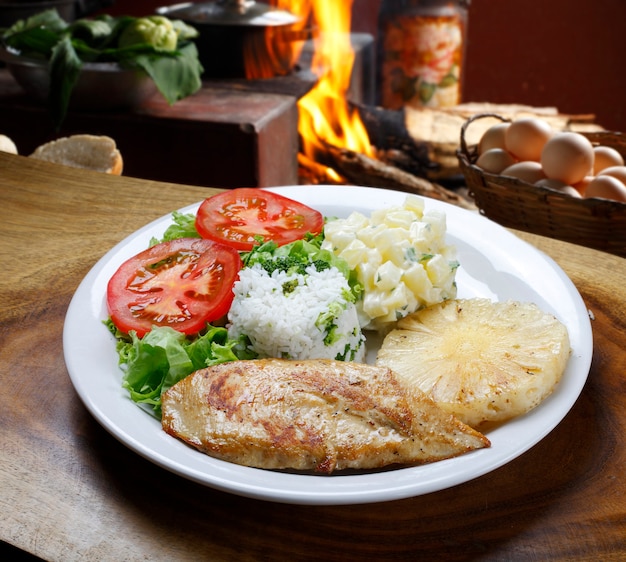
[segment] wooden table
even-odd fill
[[[391,559],[458,560],[626,560],[626,330],[626,260],[589,249],[526,234],[519,234],[556,260],[576,284],[594,318],[595,355],[588,382],[574,408],[554,431],[522,457],[474,481],[427,496],[381,504],[333,507],[285,505],[243,498],[203,487],[165,471],[127,449],[101,427],[82,405],[70,382],[63,358],[62,335],[64,316],[73,293],[85,274],[108,249],[147,222],[214,193],[211,189],[113,177],[66,168],[1,153],[0,158],[0,356],[2,391],[0,398],[0,540],[47,560],[387,560]]]

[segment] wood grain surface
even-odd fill
[[[243,498],[204,487],[165,471],[126,448],[99,425],[81,403],[70,382],[63,358],[62,333],[65,313],[77,285],[98,259],[118,242],[152,220],[213,193],[211,189],[105,176],[0,153],[0,378],[0,540],[47,560],[422,560],[626,560],[626,306],[626,260],[589,249],[526,234],[518,234],[555,259],[578,287],[593,318],[594,356],[588,383],[571,411],[554,431],[520,458],[474,481],[426,496],[379,504],[335,507],[284,505]]]

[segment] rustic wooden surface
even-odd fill
[[[576,284],[594,318],[594,357],[589,381],[571,412],[543,441],[511,463],[469,483],[426,496],[381,504],[332,507],[284,505],[247,499],[212,490],[175,476],[133,453],[105,431],[84,408],[71,385],[63,359],[62,336],[64,316],[70,299],[83,276],[108,249],[147,222],[210,195],[210,189],[111,177],[33,161],[1,153],[0,158],[0,369],[0,540],[47,560],[382,560],[399,559],[448,560],[626,560],[626,290],[626,259],[526,234],[519,234],[555,259]]]

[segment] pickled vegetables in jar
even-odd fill
[[[449,107],[461,103],[463,70],[466,43],[467,11],[469,0],[382,0],[379,16],[378,45],[378,68],[379,102],[381,106],[391,109],[399,109],[405,106],[420,107]]]

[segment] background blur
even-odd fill
[[[596,114],[596,122],[610,130],[626,131],[626,73],[624,62],[624,34],[626,18],[626,0],[471,0],[469,15],[468,44],[464,90],[464,101],[527,104],[537,106],[555,106],[564,114]],[[353,0],[353,30],[376,34],[376,19],[381,0]],[[117,0],[105,11],[116,14],[146,15],[167,2],[155,0]]]

